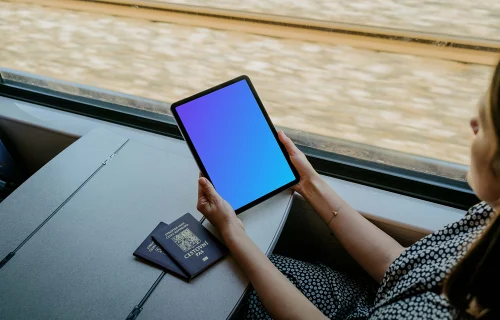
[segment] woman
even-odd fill
[[[302,179],[293,189],[307,199],[349,253],[368,273],[378,283],[378,287],[356,281],[341,273],[321,265],[316,265],[273,255],[270,260],[261,252],[246,234],[242,223],[236,216],[230,205],[218,195],[208,179],[199,178],[199,198],[197,208],[218,230],[233,256],[252,284],[255,290],[248,303],[247,318],[265,319],[270,317],[278,319],[322,319],[326,317],[338,319],[446,319],[458,318],[500,319],[500,220],[495,212],[500,211],[500,61],[495,70],[490,88],[479,104],[478,115],[469,122],[475,135],[471,150],[471,163],[468,179],[469,184],[483,202],[471,208],[463,219],[447,226],[406,248],[369,222],[344,201],[315,171],[304,155],[283,132],[279,132],[279,140],[283,143]]]

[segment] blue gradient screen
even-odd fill
[[[219,194],[230,203],[235,210],[293,181],[295,177],[266,120],[249,86],[244,79],[228,86],[176,107],[177,112],[214,186]]]

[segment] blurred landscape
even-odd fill
[[[277,125],[316,134],[468,165],[471,132],[467,122],[475,113],[477,101],[487,88],[493,67],[401,54],[368,50],[346,46],[270,37],[231,31],[196,27],[55,8],[0,0],[0,67],[13,69],[144,97],[170,103],[245,73],[251,78],[273,121]],[[234,10],[245,10],[342,22],[359,23],[429,32],[442,32],[468,37],[500,39],[500,5],[478,1],[434,2],[406,1],[404,5],[396,1],[354,2],[350,1],[320,2],[270,1],[242,2],[234,0],[210,2],[211,6]],[[209,2],[198,0],[171,1],[193,5],[204,5]],[[168,113],[166,109],[153,111]]]
[[[500,40],[500,2],[488,0],[435,0],[431,1],[413,0],[339,0],[333,1],[325,0],[307,1],[285,0],[259,0],[255,1],[223,0],[210,1],[204,0],[153,0],[154,2],[173,3],[211,7],[223,9],[253,12],[312,19],[381,27],[453,35],[458,36],[496,40]]]

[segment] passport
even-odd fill
[[[212,265],[224,257],[228,253],[228,249],[209,231],[197,220],[189,213],[186,214],[162,229],[154,233],[152,237],[162,248],[185,272],[190,280],[192,279],[207,269]]]
[[[161,221],[157,226],[141,244],[135,251],[133,255],[137,257],[148,261],[185,280],[189,279],[187,275],[168,255],[164,253],[160,246],[155,243],[152,237],[153,234],[164,228],[169,226]]]

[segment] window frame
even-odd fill
[[[302,145],[297,146],[303,151],[313,166],[320,174],[408,196],[459,209],[466,210],[479,201],[466,182],[431,174],[335,153]],[[79,96],[2,78],[2,71],[9,73],[18,72],[0,68],[0,96],[31,103],[81,115],[181,140],[183,138],[172,116],[139,109],[86,97]],[[138,101],[151,101],[140,97],[130,96],[106,90],[65,82],[65,85],[72,85],[92,91],[104,92],[109,96],[132,98]],[[30,77],[31,75],[19,72],[23,77]],[[169,107],[167,103],[160,104]],[[353,149],[357,144],[353,143]]]

